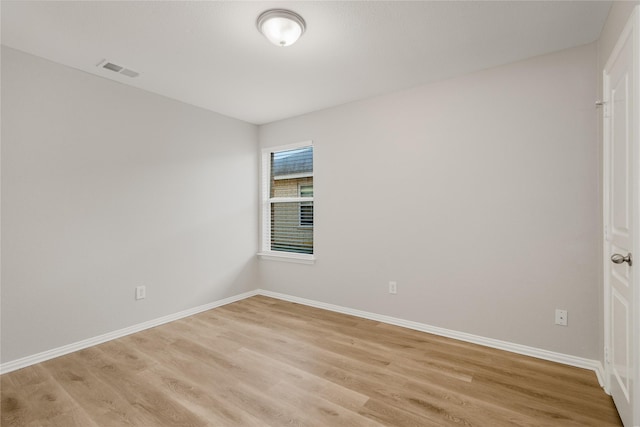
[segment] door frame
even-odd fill
[[[632,327],[631,336],[635,338],[631,344],[631,356],[634,369],[630,398],[633,426],[640,426],[640,264],[640,104],[640,6],[636,6],[633,11],[602,71],[603,81],[603,174],[602,178],[603,188],[603,244],[604,308],[604,386],[606,392],[610,393],[612,371],[609,350],[611,346],[611,312],[610,308],[611,300],[611,284],[609,278],[611,263],[608,237],[609,197],[609,163],[610,155],[609,151],[610,123],[608,112],[610,107],[608,71],[624,46],[625,41],[631,36],[633,46],[632,75],[634,88],[631,98],[634,113],[630,118],[633,135],[631,140],[633,157],[631,164],[632,170],[632,177],[631,190],[633,194],[633,210],[634,214],[632,220],[633,245],[631,251],[636,260],[631,267],[632,289]]]

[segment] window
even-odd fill
[[[300,207],[299,219],[299,223],[301,227],[313,227],[313,202],[301,202]],[[308,197],[313,197],[313,184],[298,184],[299,192],[299,197],[303,198]]]
[[[288,146],[271,148],[263,150],[262,167],[263,216],[262,221],[262,256],[269,256],[293,258],[300,260],[313,260],[314,248],[314,227],[313,156],[313,147],[310,142],[306,142]]]

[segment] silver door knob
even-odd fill
[[[631,267],[632,263],[632,260],[631,253],[629,253],[625,256],[616,253],[611,256],[611,261],[614,263],[618,264],[622,264],[623,262],[627,262]]]

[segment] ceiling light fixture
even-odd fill
[[[285,9],[269,9],[260,14],[256,22],[258,30],[273,44],[279,46],[289,46],[296,42],[306,29],[306,24],[303,18],[296,13]]]

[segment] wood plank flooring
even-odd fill
[[[1,376],[1,426],[109,427],[114,426],[395,426],[621,426],[611,398],[603,392],[592,372],[354,317],[264,297],[257,296]]]

